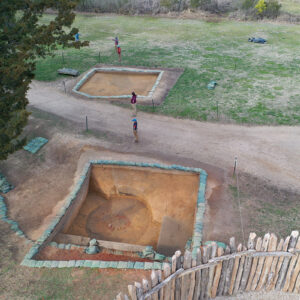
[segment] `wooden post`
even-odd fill
[[[156,286],[158,283],[158,276],[156,271],[154,270],[152,270],[151,275],[151,282],[152,288]],[[152,296],[152,300],[156,300],[160,299],[158,297],[158,292],[154,293]]]
[[[129,295],[131,298],[131,300],[138,300],[136,291],[136,287],[133,285],[128,285],[128,289]]]
[[[273,259],[272,255],[271,257],[266,257],[264,263],[263,268],[261,272],[260,278],[258,284],[256,288],[256,292],[257,291],[261,290],[265,283],[267,278],[267,276],[271,267]],[[277,239],[276,235],[272,233],[270,237],[268,248],[268,252],[275,251],[277,246]]]
[[[228,295],[229,290],[231,282],[232,275],[234,264],[235,259],[233,258],[229,260],[228,264],[228,268],[226,273],[225,278],[224,290],[223,295]],[[231,237],[229,243],[230,251],[231,253],[235,253],[236,252],[235,239],[234,237]]]
[[[162,271],[160,270],[155,271],[157,272],[158,278],[158,283],[161,283],[163,280]],[[163,299],[164,291],[163,289],[160,289],[158,293],[158,295],[159,299]]]
[[[136,291],[137,299],[141,299],[142,295],[143,295],[143,291],[141,283],[137,282],[134,283],[134,284],[136,288]]]
[[[193,300],[193,296],[195,292],[195,284],[196,276],[196,272],[194,272],[191,274],[190,281],[190,285],[189,289],[188,296],[187,300]],[[197,265],[197,261],[196,259],[192,259],[192,262],[191,267],[195,267]],[[196,249],[199,250],[201,249]]]
[[[245,262],[244,269],[242,277],[240,286],[240,290],[244,291],[246,287],[246,283],[247,284],[250,272],[252,263],[252,257],[246,257]],[[249,234],[248,242],[247,246],[249,250],[253,250],[255,246],[255,243],[256,233],[253,232]]]
[[[211,298],[215,298],[217,293],[217,291],[219,284],[222,268],[222,262],[221,262],[219,263],[218,263],[215,269],[215,272],[212,287],[211,294]],[[217,250],[217,256],[219,257],[223,255],[224,253],[224,249],[220,247]]]
[[[86,115],[86,132],[88,132],[88,117]]]
[[[296,293],[300,294],[300,273],[297,278],[297,279],[293,292]]]
[[[209,268],[209,273],[207,289],[207,294],[210,299],[211,296],[211,292],[213,281],[215,270],[216,266],[213,266]],[[217,244],[218,243],[214,242],[212,244],[212,249],[211,258],[215,258],[217,254]]]
[[[285,257],[283,261],[281,269],[280,268],[278,279],[275,288],[276,290],[280,290],[283,286],[286,273],[288,266],[289,263],[291,258],[289,257]],[[299,232],[297,231],[292,231],[289,242],[288,249],[295,248],[299,234]]]
[[[235,281],[237,274],[240,258],[239,257],[235,257],[234,262],[232,273],[231,280],[228,292],[229,295],[232,295],[234,288]],[[240,252],[242,249],[242,244],[239,244],[237,248],[237,252]]]
[[[195,287],[194,291],[193,300],[198,300],[200,296],[201,280],[201,270],[195,272]],[[199,247],[197,250],[196,266],[200,265],[202,262],[201,251]]]
[[[189,289],[190,283],[190,274],[186,275],[181,278],[181,300],[187,300],[188,296]],[[191,252],[188,250],[186,250],[184,256],[184,260],[183,267],[184,269],[188,269],[191,268],[192,256]]]
[[[222,264],[222,268],[221,272],[220,279],[217,291],[217,296],[219,296],[223,295],[224,290],[225,286],[226,274],[228,269],[229,261],[230,260],[224,260]],[[230,254],[230,249],[228,245],[225,250],[225,255],[226,255]]]
[[[245,256],[242,256],[239,261],[237,270],[236,275],[236,276],[233,289],[233,294],[236,294],[239,288],[242,275],[244,267],[245,260]]]
[[[293,275],[296,271],[296,265],[298,257],[298,255],[296,255],[291,258],[290,262],[286,275],[285,283],[282,290],[283,292],[287,292],[289,289],[291,283],[292,285],[292,273]],[[295,248],[296,250],[300,250],[300,238],[298,238],[298,241]]]
[[[258,262],[258,257],[254,257],[256,258],[253,258],[252,264],[250,272],[248,279],[248,282],[245,291],[250,291],[252,282],[255,275],[256,270]],[[258,237],[256,243],[255,251],[261,251],[262,243],[262,238],[260,237]]]
[[[294,293],[297,286],[295,286],[295,284],[297,279],[297,275],[300,279],[300,253],[298,252],[296,256],[297,257],[296,259],[294,271],[291,277],[289,286],[288,291],[289,292],[291,293],[294,289]],[[299,245],[300,237],[298,238],[298,242],[296,248],[298,251],[299,249]],[[298,288],[299,290],[299,286],[298,284]],[[295,290],[294,288],[295,287]]]
[[[206,269],[203,269],[201,273],[201,280],[202,278],[201,286],[200,299],[206,299],[207,297],[207,287],[209,271],[206,267]],[[211,246],[204,246],[203,249],[203,264],[207,264],[211,254]]]
[[[100,62],[100,57],[101,59],[100,54],[100,50],[99,53],[99,64]]]
[[[180,251],[176,251],[172,258],[172,266],[171,270],[172,274],[176,272],[180,267],[180,261],[181,253]],[[171,300],[174,300],[175,298],[176,283],[176,279],[173,279],[171,283]]]
[[[256,289],[261,273],[265,259],[265,257],[259,257],[258,259],[257,268],[254,277],[252,281],[251,290],[253,291]],[[261,251],[267,252],[265,251],[267,251],[270,238],[270,234],[268,233],[266,234],[265,235],[262,244]]]
[[[64,91],[66,94],[66,86],[65,81],[63,81]]]
[[[142,282],[143,289],[143,293],[145,293],[150,290],[151,287],[148,281],[149,280],[143,279]]]
[[[162,299],[167,300],[171,299],[171,283],[168,283],[164,288],[164,298]],[[168,263],[164,263],[163,265],[164,277],[166,278],[170,276],[171,274],[171,268],[169,264]]]
[[[280,257],[274,257],[273,261],[272,262],[271,268],[269,273],[268,276],[266,287],[266,291],[270,291],[271,289],[271,283],[275,275],[275,272],[276,268],[279,258]],[[285,240],[281,239],[277,247],[277,251],[282,251],[283,247],[284,241]]]
[[[285,257],[280,257],[277,264],[273,279],[271,282],[269,290],[270,290],[274,289],[277,281],[278,280],[279,272],[281,268],[284,258]],[[285,240],[283,244],[282,251],[287,251],[289,242],[290,240],[290,236],[288,236]]]

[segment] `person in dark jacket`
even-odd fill
[[[133,116],[136,116],[137,112],[136,105],[137,96],[134,91],[132,92],[131,105],[133,109]]]
[[[133,125],[133,132],[135,139],[136,144],[138,141],[138,134],[137,130],[138,132],[138,128],[137,124],[138,126],[137,120],[136,118],[132,119]]]

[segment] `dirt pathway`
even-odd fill
[[[30,105],[38,109],[46,111],[85,126],[85,117],[88,116],[90,129],[99,130],[111,133],[118,137],[118,142],[124,152],[143,153],[163,153],[167,155],[175,155],[179,158],[187,157],[193,159],[226,169],[233,167],[235,155],[238,159],[238,169],[270,182],[282,188],[289,188],[300,192],[300,127],[245,126],[217,124],[186,120],[182,120],[169,117],[142,113],[138,113],[140,144],[133,143],[131,116],[130,110],[99,101],[78,99],[69,94],[64,94],[56,85],[34,81],[28,94]]]

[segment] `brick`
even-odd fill
[[[149,262],[145,262],[144,264],[144,268],[145,270],[149,270],[153,268],[153,263]]]
[[[162,263],[158,262],[154,262],[153,265],[153,269],[157,269],[161,270],[162,268]]]
[[[85,260],[83,266],[86,267],[91,267],[93,262],[92,260]]]

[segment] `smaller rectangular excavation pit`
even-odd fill
[[[202,220],[205,206],[204,199],[206,174],[204,170],[183,167],[175,165],[167,166],[155,164],[107,161],[92,161],[85,169],[85,173],[81,177],[76,189],[72,193],[70,199],[63,209],[60,218],[53,223],[39,240],[35,251],[31,251],[30,259],[44,248],[52,244],[66,244],[85,247],[90,239],[95,238],[103,249],[117,251],[122,251],[127,254],[142,252],[146,246],[151,246],[158,253],[170,256],[177,250],[184,250],[188,240],[192,238],[191,250],[199,246],[201,242],[202,230]],[[51,257],[50,253],[45,256]]]
[[[183,71],[182,69],[174,69],[164,68],[158,69],[154,68],[109,66],[101,65],[97,65],[81,77],[72,90],[74,94],[83,98],[109,100],[115,100],[129,102],[132,96],[133,90],[137,95],[137,104],[144,104],[159,105],[165,98],[171,88],[172,88]]]

